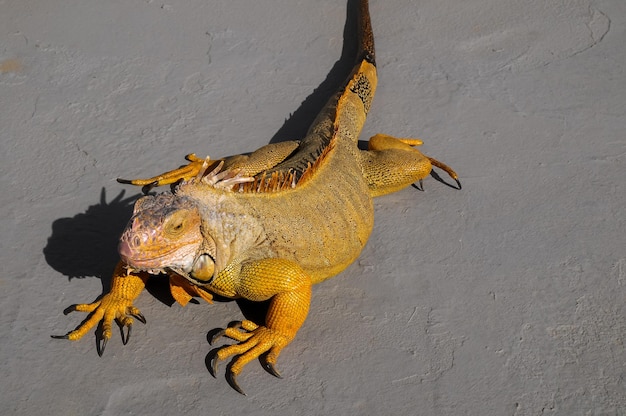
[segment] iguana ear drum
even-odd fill
[[[190,275],[195,279],[203,283],[209,283],[213,276],[215,268],[215,263],[212,257],[208,254],[204,253],[197,258],[194,263]]]

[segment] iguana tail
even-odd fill
[[[357,60],[360,61],[365,60],[375,65],[375,54],[374,39],[370,16],[369,11],[368,0],[361,0],[358,9],[358,15],[357,20],[358,30],[357,34],[358,38],[358,51]]]

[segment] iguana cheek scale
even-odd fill
[[[146,321],[133,303],[143,289],[150,274],[165,273],[169,275],[171,293],[183,307],[195,295],[211,302],[212,294],[255,301],[270,301],[264,325],[245,320],[216,334],[214,341],[222,335],[238,342],[217,350],[211,360],[211,371],[215,376],[218,362],[234,355],[226,378],[237,391],[243,393],[235,378],[247,363],[263,355],[266,370],[276,376],[275,364],[280,351],[292,341],[308,315],[312,285],[338,274],[356,260],[371,234],[374,218],[372,198],[403,189],[429,175],[433,165],[444,170],[460,185],[455,172],[443,163],[424,155],[413,147],[423,144],[419,139],[399,138],[378,134],[370,139],[367,150],[358,150],[358,138],[371,104],[377,84],[373,37],[367,0],[361,0],[358,6],[358,60],[344,87],[330,98],[302,140],[267,145],[253,152],[217,160],[201,159],[192,154],[187,156],[187,165],[149,179],[119,181],[148,188],[175,183],[173,192],[146,196],[137,201],[133,215],[120,240],[119,249],[121,260],[114,273],[110,292],[94,303],[75,305],[69,309],[92,313],[85,322],[67,335],[54,337],[77,340],[102,320],[102,337],[97,350],[101,354],[111,333],[113,319],[128,330],[122,341],[128,342],[133,317]]]

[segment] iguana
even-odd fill
[[[370,139],[367,150],[358,149],[358,137],[370,107],[377,83],[373,37],[367,0],[360,0],[358,7],[358,60],[342,89],[332,96],[315,120],[303,140],[270,144],[251,153],[215,160],[188,155],[189,164],[150,179],[119,182],[149,187],[174,183],[172,192],[144,196],[136,202],[132,217],[121,237],[118,248],[121,259],[113,275],[110,292],[94,303],[74,305],[67,309],[92,313],[76,330],[55,338],[77,340],[102,320],[102,344],[98,343],[98,353],[102,355],[115,318],[122,329],[122,341],[126,345],[134,317],[145,323],[144,317],[133,304],[151,274],[168,273],[172,295],[183,306],[196,295],[210,302],[214,294],[229,298],[243,298],[253,301],[270,301],[264,325],[244,320],[217,333],[213,340],[225,335],[238,343],[218,348],[211,360],[210,372],[215,376],[218,362],[234,356],[226,377],[231,386],[243,394],[235,378],[248,362],[262,356],[263,366],[271,375],[280,376],[274,366],[281,350],[292,341],[307,316],[311,299],[312,286],[339,273],[357,259],[373,228],[374,218],[372,198],[400,190],[421,180],[430,173],[433,165],[444,170],[461,186],[456,173],[446,165],[422,154],[413,147],[423,143],[418,139],[399,139],[379,134]]]

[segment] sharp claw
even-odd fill
[[[455,178],[454,178],[458,186],[458,189],[461,190],[462,188],[462,186],[459,180]]]
[[[65,315],[67,315],[72,312],[76,311],[76,304],[72,305],[71,305],[64,310],[63,313]]]
[[[69,339],[69,337],[66,333],[66,335],[51,335],[51,338],[56,339]]]
[[[272,375],[278,378],[282,378],[282,376],[276,369],[272,363],[265,362],[263,366],[266,371]]]
[[[100,339],[102,340],[98,340],[97,345],[97,352],[100,357],[102,357],[103,354],[108,340],[105,338]]]
[[[226,375],[226,378],[229,385],[235,390],[239,393],[245,396],[246,396],[246,394],[241,388],[238,384],[236,380],[236,375],[230,371],[228,371]]]
[[[212,345],[220,338],[225,335],[225,330],[221,330],[214,335],[213,336],[209,342],[210,345]]]
[[[216,378],[217,371],[218,367],[218,363],[217,350],[212,353],[212,355],[210,359],[209,371],[214,378]]]
[[[423,185],[423,181],[420,179],[418,183],[413,183],[412,186],[416,189],[420,191],[424,191]]]
[[[158,186],[158,181],[155,181],[151,183],[142,187],[142,193],[145,195],[149,194],[149,193],[154,187]]]
[[[132,326],[130,325],[126,326],[123,326],[120,328],[123,345],[127,345],[128,342],[130,338]],[[124,329],[124,328],[128,328],[125,336]]]
[[[146,324],[146,319],[143,314],[139,313],[131,315],[134,317],[139,321],[144,324]]]

